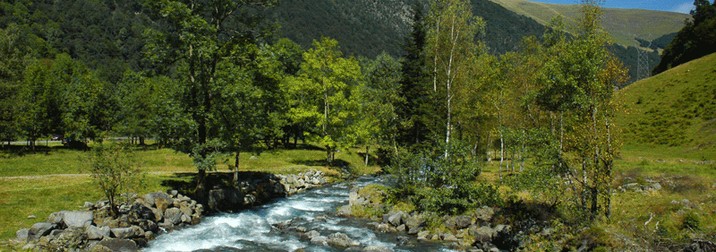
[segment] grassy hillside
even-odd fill
[[[612,35],[615,42],[625,46],[638,46],[639,42],[634,38],[636,37],[644,40],[651,41],[667,34],[678,32],[684,25],[684,21],[690,15],[669,12],[629,9],[605,9],[604,18],[604,25],[607,31]],[[542,24],[548,24],[552,17],[556,15],[560,15],[564,16],[568,26],[574,26],[580,14],[580,10],[579,5],[565,5],[541,3],[524,0],[491,0],[515,12],[532,18]]]
[[[650,78],[639,81],[617,92],[616,96],[617,100],[624,108],[617,116],[617,122],[623,130],[623,138],[627,144],[655,145],[677,147],[708,156],[713,156],[716,151],[716,67],[716,53],[699,59],[692,61]]]

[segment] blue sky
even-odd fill
[[[688,14],[693,7],[693,0],[604,0],[602,6],[609,8],[629,8],[644,9],[665,11],[685,13]],[[576,4],[582,2],[579,0],[529,0],[536,2],[564,4]]]

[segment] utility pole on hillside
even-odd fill
[[[651,75],[651,68],[649,62],[649,51],[647,51],[651,48],[652,42],[650,41],[649,40],[648,44],[645,49],[641,49],[640,46],[636,46],[637,54],[637,66],[636,81],[646,78],[650,77]]]

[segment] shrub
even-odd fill
[[[105,145],[101,144],[93,148],[89,155],[90,175],[107,198],[111,207],[111,211],[114,216],[118,215],[117,200],[123,193],[127,193],[140,188],[143,184],[143,177],[141,172],[127,147],[121,144]]]

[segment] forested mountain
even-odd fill
[[[148,13],[139,0],[131,1],[93,1],[83,0],[61,1],[38,1],[19,0],[0,3],[0,27],[5,27],[11,23],[19,24],[28,45],[33,48],[35,54],[48,56],[58,52],[64,52],[98,70],[101,77],[115,83],[126,68],[137,70],[142,63],[143,32],[146,28],[159,25],[151,23]],[[310,46],[312,40],[325,36],[337,39],[343,51],[350,55],[373,57],[384,51],[396,57],[403,55],[402,46],[409,31],[412,8],[420,7],[427,10],[427,0],[398,0],[378,1],[368,0],[346,1],[320,0],[283,0],[274,8],[268,10],[267,16],[276,22],[280,28],[275,37],[287,37],[306,48]],[[534,35],[540,38],[547,27],[534,16],[526,17],[522,11],[509,9],[490,0],[471,0],[473,13],[486,21],[485,33],[477,35],[483,38],[490,52],[498,54],[518,49],[523,37]],[[629,67],[632,79],[636,79],[637,49],[631,46],[627,47],[614,45],[611,50]],[[648,45],[647,40],[655,38],[659,45],[668,44],[673,36],[658,37],[674,30],[669,18],[667,28],[656,29],[652,36],[644,36],[644,45]],[[654,51],[647,53],[651,67],[658,63],[658,54]],[[648,11],[632,11],[632,15],[652,17],[655,13]],[[606,10],[609,14],[615,10]]]

